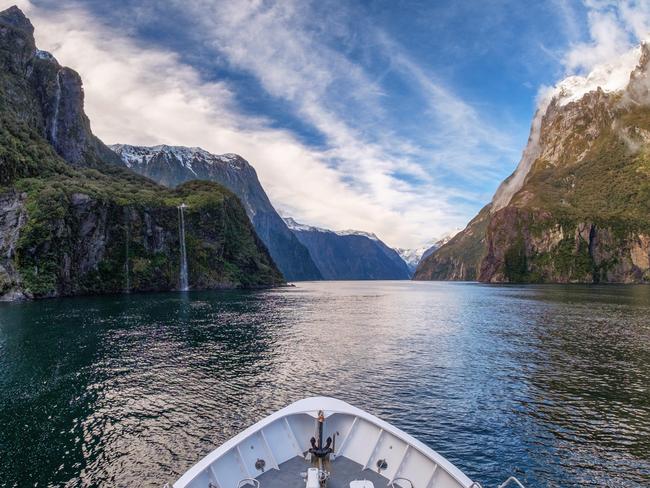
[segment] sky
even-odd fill
[[[584,74],[631,48],[650,33],[650,1],[556,0],[523,2],[519,0],[409,0],[348,1],[344,0],[138,0],[0,0],[0,9],[17,3],[34,23],[38,48],[52,52],[61,64],[77,69],[84,82],[86,108],[94,131],[104,142],[143,145],[167,144],[201,147],[213,153],[239,153],[255,167],[261,182],[279,213],[307,224],[339,230],[357,229],[375,233],[390,246],[417,247],[451,230],[463,227],[491,198],[500,182],[515,169],[526,143],[539,94],[570,74]]]

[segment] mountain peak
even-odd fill
[[[542,155],[540,141],[543,125],[550,126],[549,118],[557,117],[562,111],[581,113],[580,109],[572,105],[588,98],[592,93],[603,95],[617,93],[625,93],[637,99],[643,99],[648,90],[648,84],[641,81],[647,77],[650,52],[647,42],[641,44],[621,55],[615,60],[597,65],[586,75],[576,75],[568,76],[542,94],[532,122],[528,141],[516,170],[499,186],[493,198],[490,210],[493,214],[510,204],[513,197],[522,187],[536,160]]]
[[[630,82],[631,75],[639,66],[646,50],[645,43],[641,43],[640,45],[626,52],[612,61],[597,65],[585,76],[574,75],[566,78],[558,83],[550,94],[560,107],[579,100],[588,93],[600,89],[606,93],[618,92],[624,90]]]
[[[283,219],[289,228],[294,231],[304,231],[315,232],[330,233],[342,236],[355,236],[364,237],[376,241],[380,241],[380,239],[373,233],[351,229],[335,231],[330,229],[321,228],[300,223],[291,217],[285,217]]]
[[[410,279],[410,269],[397,252],[381,241],[375,234],[354,230],[335,231],[301,224],[291,217],[285,217],[284,221],[289,228],[308,249],[317,266],[325,279],[343,280],[354,279]]]
[[[14,28],[25,32],[31,36],[33,36],[34,28],[29,19],[24,14],[21,9],[14,5],[0,12],[0,24],[10,25]]]
[[[395,250],[406,263],[413,273],[415,271],[419,262],[427,257],[451,240],[454,236],[460,232],[461,228],[457,228],[444,234],[440,237],[429,240],[424,245],[417,248],[395,248]]]
[[[646,42],[616,58],[596,66],[586,76],[572,76],[564,79],[542,97],[532,123],[529,140],[520,162],[514,173],[500,185],[491,203],[480,212],[460,235],[420,264],[415,279],[466,279],[495,282],[507,281],[572,282],[647,282],[650,278],[649,260],[650,240],[647,233],[648,170],[647,155],[650,150],[650,48]]]
[[[266,245],[273,259],[287,278],[292,281],[322,279],[321,275],[306,248],[287,227],[272,205],[262,186],[252,165],[239,155],[231,153],[215,155],[199,147],[174,146],[165,144],[153,146],[138,146],[126,144],[116,144],[109,147],[118,155],[125,166],[138,173],[166,186],[174,187],[192,180],[207,180],[221,184],[238,196],[259,236]]]
[[[155,157],[164,156],[175,158],[186,168],[194,173],[193,164],[199,161],[208,164],[226,164],[238,171],[250,166],[248,162],[237,154],[229,153],[218,155],[213,154],[202,148],[198,147],[175,146],[164,144],[152,146],[138,146],[126,144],[115,144],[108,147],[119,155],[125,165],[130,168],[138,165],[147,164]]]

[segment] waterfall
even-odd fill
[[[179,235],[181,256],[180,269],[180,291],[189,291],[187,258],[185,238],[184,209],[188,207],[183,203],[178,207],[179,213]]]
[[[54,111],[51,123],[50,133],[50,137],[52,145],[56,146],[57,140],[57,131],[59,111],[61,92],[60,75],[61,71],[59,70],[56,76],[56,86],[54,107]]]
[[[130,223],[128,213],[127,218],[125,229],[126,233],[125,252],[125,263],[124,263],[126,283],[125,292],[129,294],[131,287],[130,279],[129,256],[130,234]]]

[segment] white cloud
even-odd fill
[[[335,229],[354,228],[373,232],[392,245],[412,247],[465,223],[474,209],[453,204],[454,197],[476,197],[459,189],[441,187],[430,169],[447,163],[446,170],[484,175],[491,161],[478,156],[485,145],[508,152],[508,139],[485,123],[474,109],[432,80],[393,45],[385,54],[393,57],[398,66],[423,89],[436,122],[446,129],[436,136],[445,145],[432,154],[413,141],[401,139],[377,121],[386,116],[381,90],[359,65],[320,41],[320,34],[300,20],[307,17],[304,2],[284,1],[270,6],[256,2],[186,2],[185,8],[197,8],[197,18],[204,20],[199,34],[232,65],[253,74],[270,95],[287,101],[301,117],[323,134],[327,142],[325,149],[316,149],[301,142],[290,131],[274,129],[272,120],[242,114],[232,86],[224,82],[206,82],[194,68],[185,64],[176,53],[141,45],[118,28],[105,25],[74,3],[60,5],[56,11],[37,7],[24,0],[18,2],[35,24],[38,47],[52,51],[61,63],[78,70],[84,81],[86,105],[95,133],[108,143],[156,144],[163,143],[203,147],[211,152],[237,152],[253,163],[268,194],[280,211],[308,223]],[[399,172],[419,181],[414,185],[393,176]],[[328,26],[347,36],[346,28],[331,22]],[[362,110],[355,118],[353,110],[341,111],[341,100],[345,106]],[[422,163],[422,156],[430,158],[431,168]],[[2,8],[17,2],[1,0]]]
[[[430,79],[382,32],[369,25],[359,26],[370,44],[393,64],[393,69],[405,71],[411,83],[419,85],[431,109],[424,123],[432,128],[428,138],[436,141],[436,152],[426,151],[412,141],[400,138],[376,120],[390,117],[389,110],[381,105],[383,92],[360,66],[330,45],[327,31],[334,27],[337,37],[347,39],[360,35],[349,31],[345,18],[356,18],[339,3],[334,6],[325,1],[324,16],[315,19],[309,2],[290,0],[275,3],[212,1],[194,0],[184,5],[194,11],[193,18],[201,18],[200,30],[203,37],[211,40],[215,50],[224,55],[231,64],[255,76],[270,95],[292,103],[301,119],[311,124],[327,138],[330,160],[342,162],[336,168],[355,184],[358,191],[373,193],[383,199],[390,198],[392,188],[401,184],[389,175],[397,169],[432,183],[431,173],[437,163],[465,176],[472,172],[479,178],[485,175],[485,166],[495,161],[486,157],[485,146],[502,151],[509,144],[508,150],[512,150],[512,141],[485,122],[473,108]],[[428,159],[427,169],[417,162],[414,156]]]
[[[650,36],[650,3],[643,1],[641,2],[625,2],[620,5],[620,17],[627,27],[627,30],[633,34],[638,39],[648,39]]]
[[[647,4],[630,1],[618,3],[601,0],[586,0],[583,5],[587,10],[587,21],[590,37],[588,41],[573,44],[564,55],[562,62],[566,71],[565,78],[552,87],[541,85],[538,90],[537,101],[538,109],[533,121],[529,142],[514,173],[500,185],[492,200],[492,211],[499,210],[508,204],[515,193],[521,189],[530,170],[540,151],[539,142],[542,119],[552,99],[563,105],[581,98],[587,93],[599,87],[608,93],[624,89],[629,82],[631,73],[637,65],[641,50],[635,46],[647,36],[645,30],[650,23],[650,8]],[[556,4],[566,19],[566,25],[577,25],[577,19],[574,11],[565,0],[556,0]]]
[[[648,38],[650,34],[650,5],[645,1],[627,1],[615,2],[604,0],[585,0],[584,6],[587,10],[587,22],[589,30],[589,40],[575,44],[568,50],[563,59],[567,74],[586,74],[592,71],[597,65],[616,64],[619,58],[640,42]]]

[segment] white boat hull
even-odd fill
[[[334,488],[366,479],[374,481],[374,486],[387,486],[393,481],[402,488],[410,488],[406,481],[400,482],[398,478],[409,480],[414,488],[470,488],[474,483],[449,461],[410,435],[370,414],[339,400],[325,397],[314,397],[301,400],[278,411],[237,435],[212,452],[190,469],[174,484],[174,488],[236,488],[243,479],[257,479],[261,488],[273,488],[285,486],[306,487],[306,480],[301,477],[301,471],[307,472],[310,463],[303,461],[311,446],[310,439],[316,435],[319,415],[323,416],[323,438],[332,437],[333,451],[326,463],[334,481],[326,485]],[[339,465],[349,479],[350,466],[358,468],[358,476],[351,482],[336,470]],[[365,486],[358,482],[355,486]]]

